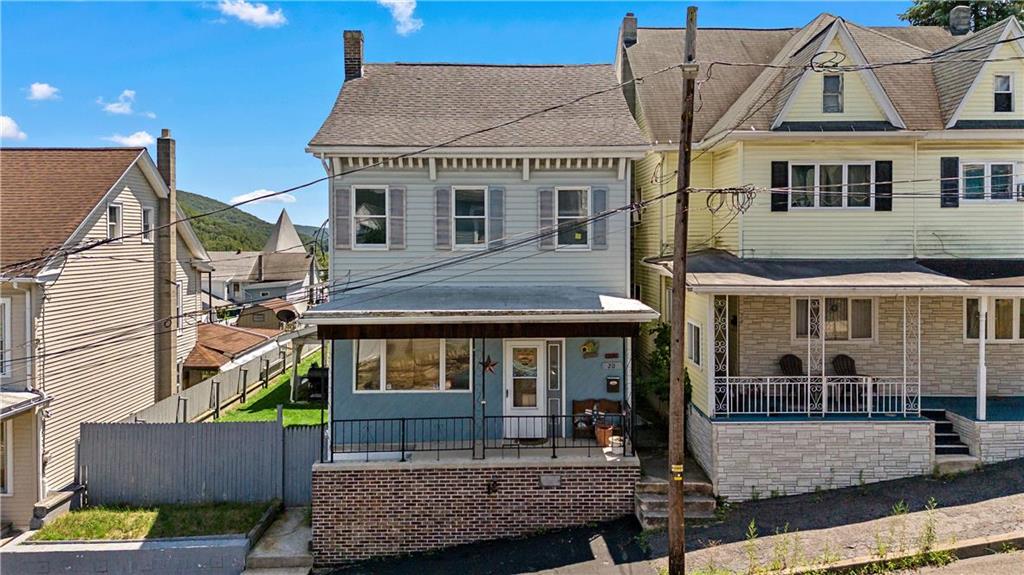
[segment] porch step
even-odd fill
[[[668,520],[668,482],[660,479],[645,477],[636,483],[635,492],[635,514],[643,529],[650,529],[664,527]],[[708,482],[684,480],[684,511],[686,519],[713,519],[717,503],[713,495],[713,486]]]
[[[935,438],[936,446],[943,445],[963,445],[958,434],[954,432],[940,432],[936,429]]]
[[[980,462],[979,458],[968,455],[954,455],[936,455],[934,472],[939,475],[946,475],[956,473],[960,473],[974,470],[978,466]]]
[[[935,430],[936,434],[955,434],[955,430],[952,423],[948,421],[944,421],[940,422],[937,421],[935,424]]]
[[[935,451],[936,456],[945,455],[970,455],[970,451],[968,446],[961,443],[954,445],[940,445],[936,444]]]
[[[668,491],[668,482],[664,480],[650,477],[644,477],[635,484],[635,491],[638,493],[647,493],[667,495]],[[710,482],[692,481],[684,479],[684,493],[690,493],[713,496],[713,487]]]
[[[970,450],[968,446],[962,442],[961,438],[954,428],[952,423],[947,418],[946,410],[938,409],[921,409],[921,416],[935,421],[935,448],[934,452],[937,458],[945,456],[970,456]]]

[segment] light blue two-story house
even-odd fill
[[[319,565],[358,558],[358,519],[347,518],[344,537],[332,537],[320,519],[322,499],[343,500],[346,510],[372,504],[360,500],[359,480],[346,475],[344,493],[334,493],[324,476],[372,467],[378,482],[383,472],[419,469],[428,462],[465,468],[483,460],[491,466],[474,472],[480,480],[494,476],[494,460],[581,461],[638,474],[630,443],[630,340],[659,314],[630,296],[631,163],[648,148],[626,105],[611,65],[363,64],[361,32],[345,32],[345,80],[333,108],[307,147],[330,175],[331,250],[328,300],[303,314],[332,350],[329,440],[333,462],[314,469],[314,543]],[[527,511],[500,530],[500,537],[596,518],[579,516],[593,501],[583,496],[574,503],[567,498],[564,517],[532,521]],[[426,543],[413,543],[406,524],[400,553],[467,541],[457,531]],[[615,503],[597,507],[612,515],[632,512],[632,482],[623,481]],[[478,491],[463,483],[474,497],[505,489],[497,485]],[[415,493],[432,479],[405,488]],[[600,471],[590,472],[586,480],[599,482]]]

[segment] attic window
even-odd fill
[[[994,80],[994,112],[1013,112],[1013,87],[1011,75],[995,75]]]
[[[823,113],[843,113],[843,86],[842,75],[836,74],[828,74],[823,77]]]
[[[108,204],[107,223],[107,239],[110,240],[119,241],[120,237],[122,234],[122,206],[119,204]]]

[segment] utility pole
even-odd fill
[[[672,339],[670,374],[669,462],[671,479],[669,487],[669,575],[684,575],[685,568],[684,483],[683,478],[685,443],[684,355],[685,335],[686,268],[692,127],[694,103],[695,79],[697,71],[696,54],[697,8],[691,5],[687,10],[684,58],[682,69],[683,81],[681,119],[676,189],[672,287],[673,291],[671,320]]]

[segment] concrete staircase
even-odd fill
[[[288,508],[279,516],[246,556],[246,568],[242,575],[307,575],[313,567],[313,560],[309,550],[312,529],[305,523],[306,508]]]
[[[662,479],[645,476],[636,483],[635,492],[635,514],[643,529],[650,529],[664,527],[668,520],[668,482]],[[684,510],[686,519],[713,519],[716,506],[716,501],[713,495],[713,488],[712,483],[701,481],[684,480]]]
[[[937,409],[921,410],[921,416],[935,421],[935,474],[945,475],[970,471],[976,468],[980,462],[978,458],[971,455],[969,448],[955,430],[951,421],[948,420],[945,410]]]

